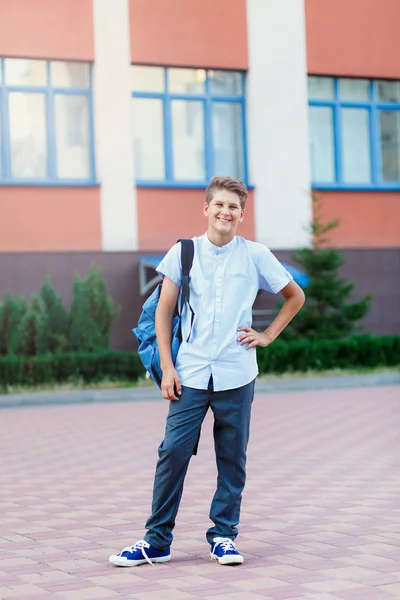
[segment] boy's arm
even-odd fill
[[[291,280],[280,292],[285,297],[285,302],[281,309],[276,317],[264,332],[258,333],[253,329],[246,327],[239,327],[238,331],[246,332],[238,338],[240,344],[248,344],[246,348],[247,350],[257,346],[265,347],[274,341],[302,307],[305,301],[305,294],[298,284]]]
[[[179,287],[172,280],[165,276],[163,282],[160,296],[155,316],[155,321],[157,341],[160,354],[160,362],[163,375],[162,377],[161,388],[163,397],[170,400],[179,400],[175,393],[181,395],[181,386],[179,378],[173,364],[171,352],[172,322],[173,317],[179,293]]]

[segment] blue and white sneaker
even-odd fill
[[[211,546],[210,557],[214,560],[218,560],[219,564],[224,565],[242,564],[244,562],[244,558],[238,551],[235,546],[235,543],[229,538],[219,537],[215,537]]]
[[[159,550],[150,545],[149,543],[144,540],[140,540],[133,545],[134,546],[124,548],[120,553],[109,557],[109,562],[117,566],[127,567],[140,565],[146,563],[146,562],[154,566],[154,563],[161,563],[170,561],[171,557],[170,550],[170,546],[163,550]]]

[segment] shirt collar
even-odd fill
[[[228,244],[224,244],[226,245],[220,247],[213,244],[209,239],[207,233],[206,233],[201,237],[203,237],[203,241],[205,248],[217,254],[222,253],[226,253],[232,251],[236,244],[236,235]]]

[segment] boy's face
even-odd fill
[[[239,196],[233,192],[225,190],[216,191],[209,205],[205,202],[204,213],[208,220],[208,229],[225,237],[234,237],[239,223],[243,221],[244,214],[244,210],[242,209]]]

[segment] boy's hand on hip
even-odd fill
[[[161,386],[162,395],[164,399],[166,399],[174,401],[178,401],[180,396],[182,392],[181,385],[179,377],[175,368],[168,368],[163,371]]]
[[[247,344],[246,350],[250,349],[257,346],[264,347],[268,346],[273,340],[268,337],[265,333],[257,332],[253,329],[248,327],[238,327],[238,332],[245,332],[238,339],[239,344],[242,345]]]

